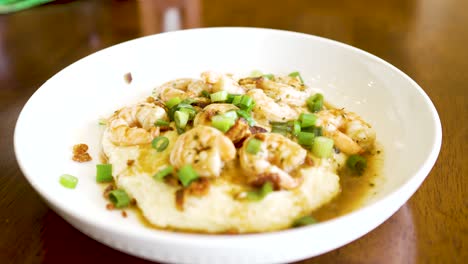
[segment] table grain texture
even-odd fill
[[[82,234],[49,209],[28,183],[19,168],[15,158],[13,146],[13,132],[19,112],[30,96],[48,79],[64,67],[89,54],[118,43],[145,35],[181,28],[224,26],[246,26],[276,28],[314,34],[347,43],[376,55],[398,67],[419,83],[435,104],[442,121],[443,141],[439,158],[426,180],[412,198],[393,216],[373,231],[352,243],[320,256],[305,260],[301,263],[468,263],[468,177],[467,173],[468,107],[468,0],[385,0],[381,1],[339,0],[328,1],[310,0],[287,1],[281,0],[234,1],[220,0],[161,0],[117,1],[60,1],[12,14],[0,15],[0,263],[148,263],[146,261],[109,248]],[[168,14],[172,7],[179,8],[180,23]]]

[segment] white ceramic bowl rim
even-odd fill
[[[131,227],[123,229],[117,224],[102,221],[91,216],[80,212],[74,211],[67,207],[65,202],[61,201],[56,197],[50,195],[37,181],[33,176],[34,172],[30,171],[25,165],[18,154],[18,141],[19,139],[15,129],[14,141],[15,151],[19,165],[26,178],[38,193],[48,202],[56,206],[61,210],[91,225],[93,225],[105,231],[119,234],[127,236],[138,236],[140,239],[149,241],[154,240],[159,240],[176,244],[180,243],[184,244],[196,242],[198,246],[212,246],[222,243],[226,245],[248,239],[249,241],[256,240],[256,242],[261,243],[272,238],[279,239],[300,233],[308,232],[310,235],[315,228],[327,227],[331,227],[337,224],[344,223],[358,216],[361,212],[370,210],[374,207],[379,207],[387,201],[399,196],[403,193],[413,192],[406,190],[414,185],[419,186],[423,181],[435,163],[440,150],[442,138],[442,131],[439,116],[433,104],[427,95],[419,85],[404,73],[389,63],[369,53],[346,44],[320,37],[301,33],[279,30],[259,28],[225,27],[219,28],[207,28],[193,29],[164,33],[152,36],[143,37],[118,44],[102,50],[83,58],[63,69],[64,71],[76,64],[80,63],[95,54],[105,52],[110,48],[118,46],[126,45],[130,42],[140,41],[147,38],[156,38],[167,35],[190,31],[261,30],[266,30],[276,33],[293,35],[297,37],[308,38],[313,38],[317,41],[323,42],[332,45],[363,55],[379,63],[387,66],[395,73],[404,77],[424,99],[431,112],[434,134],[431,151],[419,168],[418,172],[399,188],[383,198],[372,204],[340,217],[325,222],[310,226],[268,233],[234,235],[214,235],[182,233],[157,230],[153,232],[142,232]],[[23,113],[28,107],[29,103],[41,91],[41,87],[33,95],[23,109],[19,116],[17,124],[21,122],[21,117]],[[342,245],[349,242],[351,241],[343,241]]]

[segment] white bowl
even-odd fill
[[[427,95],[412,79],[388,63],[366,52],[338,42],[305,34],[267,29],[243,28],[207,28],[166,33],[129,41],[95,53],[69,66],[47,81],[28,101],[21,113],[16,126],[14,142],[17,159],[23,172],[32,186],[57,213],[82,232],[107,245],[133,255],[152,260],[179,263],[265,263],[294,261],[322,254],[357,239],[381,224],[403,205],[422,183],[436,161],[441,145],[441,124],[436,110]],[[123,105],[145,98],[157,84],[179,77],[197,77],[200,72],[208,69],[224,72],[247,73],[254,69],[281,74],[299,70],[307,84],[322,90],[328,100],[338,106],[343,106],[358,113],[371,123],[377,132],[378,141],[384,146],[385,159],[383,174],[378,193],[367,200],[361,208],[347,215],[311,226],[272,233],[243,235],[205,235],[178,233],[155,230],[144,226],[133,214],[124,219],[118,212],[106,210],[101,188],[95,182],[95,166],[99,153],[99,130],[97,120]],[[94,161],[87,164],[79,164],[71,161],[71,146],[81,142],[88,143]],[[64,172],[79,176],[79,184],[75,190],[64,189],[57,180]],[[131,71],[133,78],[131,85],[124,82],[123,75]]]

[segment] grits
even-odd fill
[[[168,162],[170,149],[160,154],[153,150],[149,146],[134,148],[114,146],[104,135],[103,144],[104,150],[113,166],[121,171],[116,178],[116,184],[127,191],[129,195],[136,199],[144,217],[152,224],[161,228],[171,228],[214,233],[229,231],[234,229],[240,232],[255,232],[270,231],[288,228],[293,220],[327,203],[340,192],[339,177],[327,166],[304,169],[300,172],[304,175],[304,180],[300,187],[291,191],[284,190],[273,192],[259,202],[253,202],[243,201],[235,198],[235,194],[241,191],[242,187],[224,180],[218,180],[212,185],[208,194],[202,197],[189,196],[185,203],[185,211],[178,211],[174,204],[174,194],[177,188],[154,180],[151,176],[157,172],[157,168]],[[147,160],[138,153],[148,154],[155,158],[154,164],[148,164]],[[135,160],[134,169],[126,169],[126,163],[130,158]]]

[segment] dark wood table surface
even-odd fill
[[[223,26],[250,26],[283,29],[309,33],[341,41],[375,54],[401,69],[420,84],[433,101],[441,117],[443,129],[443,144],[437,163],[418,191],[399,211],[383,224],[365,236],[339,249],[305,261],[302,263],[468,263],[468,177],[467,173],[468,107],[466,99],[468,94],[468,0],[394,0],[377,1],[341,0],[332,1],[236,0],[182,0],[96,1],[60,1],[12,14],[0,16],[0,240],[0,263],[145,263],[145,261],[108,248],[79,232],[48,208],[28,183],[18,167],[13,150],[13,133],[18,114],[32,93],[59,70],[77,60],[96,51],[123,41],[176,28]],[[172,8],[177,6],[182,21],[178,24]]]

